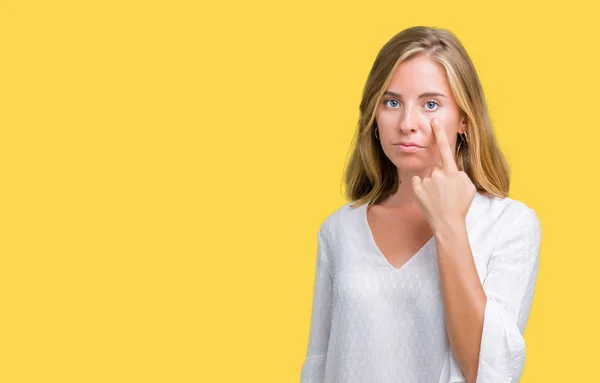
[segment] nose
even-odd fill
[[[412,131],[412,132],[416,131],[418,123],[418,110],[416,110],[412,107],[406,107],[404,113],[402,113],[399,125],[401,132],[405,134]]]

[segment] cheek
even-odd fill
[[[395,113],[387,111],[383,111],[376,114],[376,119],[380,125],[386,125],[393,124],[395,120],[399,117]]]
[[[447,137],[450,144],[454,143],[456,139],[459,128],[459,123],[454,114],[450,116],[436,116],[434,117],[439,118],[440,122],[444,128]],[[433,132],[431,129],[431,135]]]

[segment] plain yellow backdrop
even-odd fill
[[[597,378],[599,265],[597,188],[599,126],[596,114],[598,101],[597,11],[592,2],[570,1],[567,6],[540,2],[505,2],[487,5],[480,2],[309,2],[55,1],[2,1],[0,7],[0,167],[1,171],[0,252],[0,382],[297,382],[307,345],[314,273],[317,229],[324,218],[345,202],[341,180],[357,118],[362,88],[379,49],[392,35],[412,25],[446,27],[463,42],[480,74],[498,140],[512,168],[511,196],[535,209],[542,223],[541,265],[534,302],[526,332],[527,360],[522,382],[590,382]]]

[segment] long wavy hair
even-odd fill
[[[467,173],[479,192],[492,196],[503,198],[508,196],[510,177],[508,164],[499,148],[494,134],[483,91],[477,72],[465,49],[456,36],[446,29],[422,26],[414,26],[400,32],[391,38],[381,49],[374,62],[363,90],[358,125],[353,140],[350,160],[345,170],[344,181],[346,188],[346,196],[353,202],[355,207],[368,203],[376,204],[397,191],[399,184],[397,168],[386,156],[375,135],[376,124],[375,117],[376,108],[396,69],[400,63],[418,55],[427,55],[439,63],[444,67],[453,95],[459,107],[461,115],[466,117],[468,137],[468,144],[464,144],[457,134],[456,157],[457,168]]]

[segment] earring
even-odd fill
[[[463,142],[466,144],[468,143],[467,133],[465,132],[462,134],[460,134],[461,140],[459,141],[457,149],[457,153],[459,153]]]

